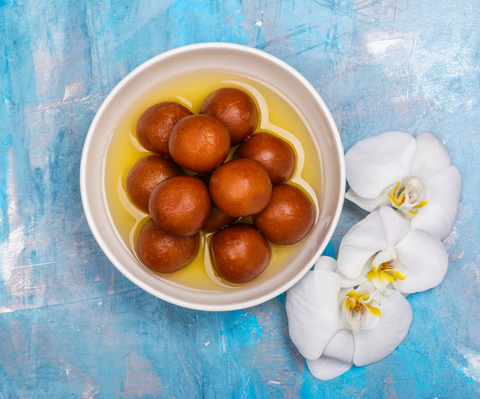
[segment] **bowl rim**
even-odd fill
[[[276,57],[261,50],[244,45],[224,42],[205,42],[182,46],[164,52],[146,61],[127,74],[109,93],[97,111],[87,133],[82,153],[80,169],[80,187],[82,204],[87,222],[93,235],[101,249],[113,265],[128,279],[140,288],[156,297],[175,305],[190,309],[208,311],[230,311],[249,308],[266,302],[285,292],[295,284],[307,273],[320,257],[332,236],[340,218],[344,202],[346,183],[346,169],[342,143],[337,127],[331,114],[323,100],[311,84],[301,73],[285,62]],[[326,233],[324,242],[317,249],[310,260],[296,276],[276,289],[254,298],[239,302],[233,306],[220,304],[210,305],[192,303],[169,295],[157,290],[145,283],[127,269],[109,248],[104,240],[92,214],[92,208],[87,199],[88,186],[86,177],[87,173],[87,160],[95,131],[104,111],[119,91],[134,77],[158,62],[185,52],[212,48],[217,49],[235,49],[261,57],[279,66],[297,78],[311,94],[320,106],[333,133],[337,155],[340,162],[339,168],[340,174],[340,189],[338,201],[335,210],[334,216]]]

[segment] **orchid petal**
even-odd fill
[[[348,287],[342,287],[338,295],[338,303],[339,309],[344,305],[345,301],[345,297],[347,294],[348,293],[354,289],[353,285]]]
[[[413,158],[410,171],[414,175],[421,180],[424,181],[428,179],[441,170],[447,167],[451,164],[451,158],[447,149],[441,141],[437,137],[432,134],[427,132],[423,132],[416,137],[417,145],[416,153]]]
[[[378,361],[384,358],[394,351],[401,343],[405,338],[408,332],[413,316],[411,307],[407,300],[399,293],[396,293],[382,298],[382,302],[380,308],[381,312],[381,316],[377,326],[373,329],[368,330],[360,329],[353,331],[354,347],[354,364],[357,366],[364,366]]]
[[[346,171],[347,180],[351,188],[360,196],[366,198],[373,198],[378,197],[386,188],[409,174],[410,167],[416,148],[416,142],[414,138],[407,133],[397,132],[389,132],[357,142],[345,155]]]
[[[337,267],[336,274],[341,277],[341,287],[343,288],[348,287],[352,287],[357,286],[361,284],[365,281],[367,280],[367,272],[372,269],[371,268],[370,263],[371,262],[367,261],[359,277],[355,279],[351,279],[347,278]]]
[[[441,283],[446,273],[448,266],[448,255],[440,239],[425,231],[421,230],[412,230],[396,247],[399,258],[408,270],[408,276],[402,281],[397,281],[399,287],[399,291],[403,293],[412,293],[424,291],[434,287]]]
[[[353,364],[353,352],[354,354],[353,337],[351,331],[346,330],[342,329],[335,335],[327,346],[326,346],[322,356],[325,356],[337,359],[345,363]]]
[[[334,358],[327,357],[322,355],[319,359],[313,360],[307,360],[307,365],[310,372],[315,378],[324,381],[330,380],[339,376],[343,374],[349,370],[353,366],[353,362],[352,364],[342,362]]]
[[[367,279],[367,280],[357,287],[357,289],[362,290],[367,290],[371,292],[375,291],[375,287],[372,283],[372,282]],[[380,302],[380,297],[376,295],[375,299],[379,304]]]
[[[315,265],[315,270],[319,269],[328,271],[335,272],[335,271],[337,267],[337,262],[334,258],[327,256],[321,256],[318,260]]]
[[[304,357],[308,359],[318,359],[326,346],[332,338],[342,327],[337,299],[340,288],[340,277],[333,272],[317,269],[307,273],[304,278],[288,291],[286,298],[286,308],[288,319],[290,338]]]
[[[369,212],[374,211],[378,206],[383,205],[389,206],[391,204],[388,195],[388,188],[384,191],[378,196],[374,198],[368,199],[370,198],[363,198],[357,194],[350,188],[345,195],[345,198],[349,200],[361,208]]]
[[[385,232],[378,212],[373,212],[364,219],[352,227],[343,238],[339,250],[337,264],[338,268],[344,276],[350,279],[357,279],[361,274],[367,260],[377,252],[385,248],[387,245],[385,238]]]
[[[426,230],[435,235],[442,240],[446,238],[452,230],[456,220],[459,206],[462,183],[460,173],[455,166],[451,165],[434,175],[423,183],[428,187],[430,197],[428,204],[418,212],[411,222],[411,228]]]
[[[333,358],[333,357],[322,356],[315,360],[307,360],[308,369],[313,376],[318,380],[327,381],[340,376],[345,373],[353,367],[353,363],[344,363],[341,361]]]
[[[353,353],[354,349],[353,344],[353,337],[351,332],[346,330],[340,330],[332,339],[325,349],[323,354],[319,359],[313,360],[307,360],[307,365],[312,375],[316,378],[322,380],[329,380],[337,377],[349,370],[353,364]]]
[[[376,254],[372,262],[371,263],[373,267],[374,265],[377,270],[379,266],[383,263],[388,262],[393,259],[390,253],[385,251],[380,251],[380,252]]]
[[[378,325],[381,315],[381,313],[378,308],[369,305],[365,305],[366,309],[362,314],[362,318],[360,326],[360,330],[361,329],[369,330],[374,328]]]
[[[401,216],[401,214],[391,208],[383,206],[378,209],[378,211],[385,233],[386,243],[393,246],[398,242],[403,239],[410,229],[409,222],[408,220]]]

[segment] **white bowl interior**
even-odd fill
[[[283,62],[261,51],[246,46],[224,43],[205,43],[182,47],[162,54],[141,65],[120,82],[103,103],[92,123],[85,143],[81,165],[81,192],[86,218],[99,245],[118,270],[138,286],[150,293],[173,304],[194,309],[219,311],[247,308],[264,302],[287,290],[309,270],[321,254],[332,235],[338,221],[343,203],[345,187],[345,172],[343,150],[337,128],[326,106],[312,86],[295,70]],[[241,288],[217,293],[188,289],[157,278],[139,265],[128,249],[120,241],[110,220],[102,193],[102,163],[113,131],[120,118],[131,106],[133,102],[152,87],[179,75],[190,73],[199,70],[218,70],[247,75],[252,78],[260,80],[276,88],[292,101],[301,112],[311,129],[314,141],[318,144],[320,161],[323,172],[322,192],[318,194],[320,212],[316,224],[292,263],[267,279]]]

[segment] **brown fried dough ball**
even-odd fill
[[[253,217],[254,225],[273,243],[281,245],[288,245],[293,244],[299,241],[308,233],[312,226],[314,221],[314,211],[312,203],[302,191],[294,186],[282,184],[273,187],[271,199],[266,208],[261,212]]]
[[[235,158],[247,158],[256,160],[264,166],[270,178],[272,184],[278,184],[287,182],[293,174],[295,169],[295,154],[291,146],[283,140],[269,133],[256,133],[250,137],[239,146],[235,154]]]
[[[201,230],[205,224],[211,209],[211,200],[207,188],[200,180],[195,177],[189,176],[174,176],[159,183],[152,192],[149,202],[149,211],[155,223],[168,234],[180,236],[189,236],[194,234]]]
[[[252,226],[248,224],[237,224],[227,227],[214,234],[211,241],[211,257],[214,268],[219,276],[230,282],[237,283],[245,283],[257,277],[265,270],[269,263],[271,255],[271,250],[268,242],[262,234]]]
[[[159,155],[151,155],[140,159],[134,163],[127,174],[126,183],[126,190],[132,202],[143,211],[148,213],[148,204],[150,195],[157,184],[166,179],[174,176],[183,175],[182,169],[172,160]]]
[[[263,210],[270,200],[272,188],[270,180],[266,171],[262,165],[255,160],[247,159],[238,159],[227,162],[214,171],[211,177],[209,185],[209,190],[213,201],[221,211],[230,216],[235,217],[239,217],[253,215]]]
[[[192,115],[183,119],[175,125],[169,139],[169,148],[172,158],[181,166],[191,171],[198,172],[205,172],[210,171],[222,164],[228,155],[230,147],[230,139],[227,129],[216,119],[207,115]]]
[[[149,151],[162,155],[170,157],[170,153],[168,147],[168,142],[170,134],[175,124],[186,116],[192,115],[192,112],[180,104],[173,102],[163,102],[152,106],[145,111],[141,116],[138,121],[136,129],[137,133],[137,138],[142,146]]]
[[[231,142],[231,146],[235,146],[243,141],[254,132],[258,124],[259,118],[259,114],[254,101],[248,94],[238,89],[232,88],[221,88],[210,94],[202,103],[200,107],[199,113],[210,115],[216,118],[225,125],[230,135]]]
[[[199,233],[186,237],[173,236],[166,233],[150,218],[140,231],[138,239],[138,253],[143,262],[149,267],[159,272],[168,273],[174,272],[186,266],[192,262],[196,256],[199,248]]]
[[[207,233],[216,231],[226,226],[231,224],[237,220],[237,217],[232,217],[227,215],[218,208],[212,201],[212,208],[206,223],[202,230]],[[212,173],[212,172],[197,174],[196,177],[199,178],[209,189],[209,183]]]

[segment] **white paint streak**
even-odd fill
[[[55,264],[57,264],[57,262],[55,261],[51,262],[41,263],[37,264],[27,265],[18,266],[11,269],[14,270],[24,268],[30,268],[40,266]]]
[[[455,245],[457,237],[458,237],[458,232],[456,228],[454,227],[450,234],[443,240],[444,245],[448,245],[452,246]]]
[[[58,101],[52,101],[44,102],[34,107],[30,107],[25,110],[25,113],[31,115],[37,111],[51,111],[57,108],[65,105],[69,105],[81,102],[86,102],[91,103],[98,99],[98,100],[102,99],[102,95],[96,94],[92,94],[90,95],[84,96],[80,98]]]
[[[86,388],[82,394],[81,399],[92,399],[99,394],[100,391],[98,390],[99,386],[94,386],[96,387],[90,386]],[[96,390],[95,391],[95,392],[92,391]]]
[[[463,372],[468,376],[475,380],[475,381],[480,382],[480,354],[474,353],[472,354],[465,354],[463,355],[467,362],[467,367],[463,367]]]
[[[391,40],[384,40],[374,41],[367,44],[367,48],[370,54],[375,55],[383,53],[387,50],[390,46],[395,45],[402,41],[401,39],[393,39]]]
[[[261,27],[263,24],[264,23],[260,20],[256,22],[255,25],[259,27]]]
[[[3,306],[0,306],[0,314],[4,313],[8,313],[13,312],[13,310]]]
[[[132,351],[129,356],[126,377],[123,381],[124,389],[125,390],[117,395],[123,398],[142,397],[162,397],[162,385],[161,380],[152,364],[149,360],[142,357],[137,353]]]
[[[81,82],[75,81],[70,84],[65,86],[65,90],[64,94],[63,101],[65,101],[75,96],[82,91],[83,91],[83,85]]]
[[[250,380],[251,373],[254,365],[255,364],[258,353],[257,351],[256,354],[255,359],[254,359],[251,367],[250,368],[250,369],[247,380],[245,385],[244,392],[242,396],[243,399],[247,393],[247,390]],[[238,369],[238,366],[237,367]]]
[[[240,369],[235,361],[235,360],[231,355],[230,358],[237,369],[243,381],[245,381],[245,379]]]
[[[109,285],[108,295],[114,295],[115,291],[114,290],[115,274],[113,272],[111,275],[110,287]]]
[[[415,37],[414,43],[410,65],[410,69],[414,68],[413,67],[414,60],[416,47],[417,43],[417,39]]]
[[[0,251],[2,254],[2,261],[1,272],[3,284],[7,284],[12,276],[12,272],[19,256],[25,247],[25,241],[24,226],[23,224],[10,232],[9,237],[1,243],[0,247]]]
[[[10,231],[8,238],[3,240],[0,245],[1,274],[3,284],[7,285],[12,275],[12,271],[16,264],[19,256],[25,247],[25,229],[23,223],[19,223],[17,227]],[[10,167],[9,174],[7,193],[8,208],[7,212],[8,218],[8,222],[11,227],[15,226],[16,222],[19,221],[17,209],[17,198],[14,172],[12,167]],[[10,165],[13,165],[13,150],[11,150],[9,155]]]
[[[480,270],[476,263],[472,261],[472,262],[467,263],[466,265],[462,267],[462,271],[465,271],[468,267],[468,269],[472,270],[475,275],[475,279],[477,283],[480,283]]]

